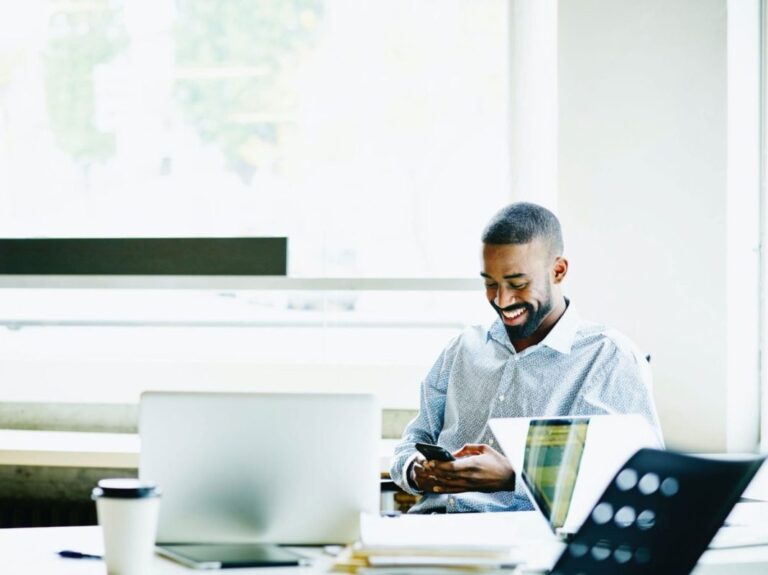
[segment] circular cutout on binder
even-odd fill
[[[645,495],[650,495],[656,492],[659,488],[660,484],[660,480],[658,475],[654,473],[646,473],[640,480],[638,484],[638,490]]]
[[[569,551],[571,555],[575,558],[579,558],[584,556],[589,552],[589,548],[585,543],[574,542],[569,545]]]
[[[660,490],[662,494],[668,497],[674,496],[678,493],[679,489],[679,483],[675,478],[671,477],[667,477],[661,484]]]
[[[621,471],[616,478],[615,482],[618,489],[625,491],[631,490],[637,483],[638,479],[638,475],[635,470],[630,468],[626,468]]]
[[[610,557],[611,553],[611,549],[605,542],[599,542],[591,548],[591,553],[592,557],[597,561],[602,561]]]
[[[647,564],[651,561],[651,556],[650,552],[647,548],[641,547],[636,550],[634,556],[635,554],[635,561],[639,564]]]
[[[636,521],[638,528],[642,530],[646,530],[650,529],[655,526],[656,516],[654,512],[650,509],[646,509],[641,512],[638,516]]]
[[[614,520],[617,526],[621,528],[625,528],[631,526],[635,521],[636,517],[636,513],[633,507],[628,506],[624,506],[615,513]]]
[[[633,553],[632,549],[626,545],[621,545],[614,551],[613,555],[616,562],[620,564],[624,564],[628,562],[632,559]]]
[[[592,514],[592,518],[595,523],[599,525],[603,525],[609,522],[613,516],[613,506],[609,503],[605,502],[601,502],[593,509]]]

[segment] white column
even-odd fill
[[[510,124],[511,182],[513,199],[532,201],[555,210],[557,202],[558,170],[558,130],[557,33],[558,17],[557,0],[511,0],[510,19],[510,99]]]
[[[760,422],[759,379],[759,331],[760,319],[759,299],[761,291],[759,265],[760,218],[760,0],[727,0],[727,49],[727,202],[726,206],[727,240],[727,420],[726,434],[728,451],[751,451],[758,447]]]

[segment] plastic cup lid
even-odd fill
[[[134,499],[160,496],[160,492],[157,488],[155,483],[132,478],[117,478],[113,479],[106,479],[100,480],[92,492],[92,500],[101,497],[113,498]]]

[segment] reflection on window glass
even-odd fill
[[[376,276],[475,277],[479,266],[479,234],[488,217],[508,199],[507,98],[507,2],[452,0],[262,0],[160,0],[152,3],[121,0],[34,0],[0,5],[0,230],[3,237],[236,236],[289,236],[291,276]]]

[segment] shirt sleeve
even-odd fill
[[[636,354],[628,354],[617,348],[611,356],[601,366],[592,377],[583,393],[578,395],[574,408],[574,413],[588,415],[634,413],[643,416],[655,431],[661,446],[665,445],[652,393],[652,375],[648,361]]]
[[[447,390],[449,378],[450,367],[453,356],[447,348],[442,353],[422,383],[420,389],[420,406],[418,414],[408,425],[405,430],[401,441],[395,449],[390,474],[395,483],[408,493],[419,494],[409,483],[407,479],[408,468],[416,453],[415,442],[430,443],[437,443],[443,426]]]

